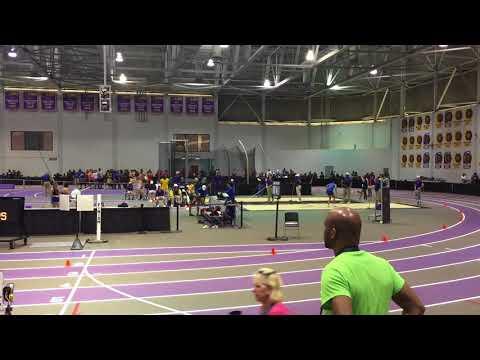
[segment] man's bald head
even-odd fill
[[[361,226],[361,219],[358,213],[349,208],[337,208],[330,211],[326,218],[324,225],[325,225],[324,239],[326,248],[337,249],[347,246],[359,245],[358,244],[360,240]]]

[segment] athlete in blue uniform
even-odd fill
[[[335,203],[336,184],[333,179],[328,180],[330,181],[329,182],[326,187],[326,192],[328,196],[328,206],[330,206],[330,202],[332,199],[333,197],[333,203]]]
[[[417,206],[421,207],[421,193],[423,190],[424,186],[423,181],[422,181],[420,176],[417,176],[416,179],[414,186],[414,191],[415,197],[417,201]]]

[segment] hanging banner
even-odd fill
[[[416,164],[415,164],[417,168],[420,168],[422,163],[422,156],[421,154],[417,154],[416,157]]]
[[[426,130],[430,129],[430,127],[431,119],[429,115],[426,115],[424,119],[424,129]]]
[[[134,98],[134,111],[137,112],[147,112],[148,110],[148,97],[145,95],[135,95]]]
[[[150,99],[150,109],[151,113],[156,114],[165,112],[164,111],[164,97],[162,96],[151,96]]]
[[[430,160],[430,154],[426,152],[423,155],[423,168],[429,168]]]
[[[182,113],[183,111],[183,104],[184,100],[183,97],[177,96],[171,96],[170,99],[170,112],[173,113]]]
[[[51,112],[56,112],[57,110],[57,94],[55,93],[42,93],[41,96],[41,107],[42,111]]]
[[[406,167],[406,165],[408,158],[406,154],[405,154],[403,155],[402,156],[401,161],[401,165],[402,167]]]
[[[443,113],[438,113],[436,116],[436,128],[441,128],[443,125],[443,120],[444,118]]]
[[[435,168],[437,168],[437,169],[442,167],[442,161],[443,159],[442,154],[441,152],[437,152],[435,155]]]
[[[455,114],[454,127],[458,127],[462,125],[463,116],[463,112],[461,110],[457,110],[456,112],[455,110]]]
[[[452,119],[453,117],[452,112],[449,111],[445,113],[445,125],[444,123],[445,128],[451,128],[452,126]]]
[[[435,147],[437,148],[441,148],[443,144],[443,135],[444,134],[441,133],[437,134],[436,138],[436,142]]]
[[[408,120],[408,124],[409,132],[413,132],[415,129],[415,119],[414,117],[410,117]]]
[[[130,95],[117,95],[117,112],[130,112],[131,110],[131,99]]]
[[[459,130],[455,132],[454,139],[454,146],[457,147],[461,146],[462,142],[462,140],[463,136],[462,131]]]
[[[417,150],[422,148],[423,139],[422,135],[418,135],[416,138],[416,144],[415,146]]]
[[[463,155],[463,168],[465,169],[469,169],[471,168],[472,156],[470,151],[465,151]]]
[[[189,114],[198,114],[199,108],[199,98],[197,97],[186,97],[186,113]]]
[[[409,155],[409,160],[408,167],[413,167],[413,165],[415,158],[413,154]]]
[[[473,112],[472,108],[467,108],[465,112],[465,116],[464,121],[465,125],[470,125],[472,121],[473,116]]]
[[[23,109],[27,111],[38,111],[38,94],[35,92],[24,92],[23,95]]]
[[[417,130],[421,130],[422,128],[423,118],[421,117],[417,117],[416,122],[416,128]]]
[[[80,105],[81,111],[86,112],[94,112],[95,110],[95,101],[96,95],[94,94],[87,93],[85,94],[81,94],[80,103]]]
[[[408,122],[407,118],[403,118],[401,122],[401,132],[403,133],[407,132],[408,126]]]
[[[472,131],[468,129],[465,129],[464,132],[464,146],[466,147],[471,146],[471,143],[473,135]]]
[[[446,169],[450,169],[451,167],[452,157],[451,152],[445,152],[444,155],[444,168]]]
[[[211,114],[215,113],[215,101],[213,97],[203,97],[202,100],[202,113],[205,114]]]
[[[429,133],[425,133],[423,137],[423,144],[424,149],[429,149],[431,145],[430,143],[431,141],[430,135]]]
[[[462,160],[462,155],[459,153],[455,153],[454,158],[453,167],[457,169],[460,168]]]
[[[409,148],[411,151],[414,147],[415,142],[415,138],[414,136],[410,136],[409,139]]]
[[[450,148],[453,138],[453,136],[451,132],[447,132],[445,136],[445,146],[446,148]]]
[[[4,100],[5,110],[10,111],[18,111],[20,107],[20,93],[17,91],[5,91],[4,94]]]
[[[66,111],[77,111],[78,102],[78,98],[77,95],[73,94],[63,94],[63,110]]]
[[[408,145],[408,137],[404,136],[402,138],[402,144],[401,146],[403,150],[406,150]]]

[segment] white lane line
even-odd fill
[[[87,277],[102,287],[104,287],[112,291],[128,298],[131,299],[159,308],[166,310],[167,310],[174,313],[186,315],[190,315],[188,312],[175,309],[165,306],[146,300],[143,298],[134,296],[119,290],[98,280],[92,275],[87,271],[86,270]]]
[[[433,307],[450,304],[460,302],[471,300],[479,299],[480,297],[480,296],[474,296],[472,297],[462,298],[448,301],[431,304],[426,304],[425,307],[428,308]],[[393,313],[402,311],[401,307],[400,309],[390,310],[389,313]]]
[[[36,198],[43,192],[39,192],[34,194],[34,198]]]
[[[94,259],[115,258],[120,257],[124,258],[133,257],[143,257],[166,256],[171,256],[198,255],[224,254],[249,253],[261,253],[266,254],[270,252],[270,250],[254,250],[250,251],[246,250],[236,252],[234,251],[204,252],[192,253],[183,253],[149,254],[125,255],[97,255]],[[7,262],[24,262],[58,260],[71,259],[73,260],[78,259],[85,258],[85,253],[80,257],[73,257],[69,256],[53,258],[25,259],[10,259],[0,260],[0,263]],[[276,250],[277,254],[288,253],[299,251],[316,251],[321,250],[327,248],[313,248],[311,249],[291,249],[281,250],[283,249]],[[373,241],[371,242],[363,242],[360,244],[374,243]],[[195,257],[189,260],[198,260]],[[110,265],[108,264],[95,264],[98,265]],[[68,242],[69,246],[71,246],[71,242]],[[189,259],[180,259],[183,260],[187,260]]]
[[[10,196],[10,193],[7,193],[2,196],[7,197],[8,197],[9,194]]]
[[[83,277],[87,270],[87,268],[93,258],[94,255],[96,250],[93,250],[90,255],[86,263],[77,279],[77,280],[74,285],[68,296],[66,301],[65,301],[63,306],[59,313],[59,315],[63,315],[70,304],[71,301]]]
[[[196,295],[207,295],[228,293],[235,292],[251,291],[251,288],[242,288],[244,289],[222,290],[205,292],[159,295],[146,296],[142,297],[138,297],[138,299],[181,297]],[[428,267],[421,269],[415,269],[402,271],[398,272],[401,274],[423,270],[428,270],[442,267],[453,266],[480,260],[480,258],[471,260],[444,265]],[[452,282],[456,282],[472,278],[480,277],[480,274],[468,277],[423,284],[412,286],[414,288]],[[120,301],[130,300],[123,298],[115,298],[112,299],[86,300],[81,302],[84,303],[90,302],[94,303],[99,302]],[[319,280],[314,282],[307,282],[284,285],[284,287],[292,287],[310,285],[321,284]],[[319,269],[299,270],[286,272],[282,272],[281,275],[292,273],[304,272],[319,271],[323,270],[323,268],[317,268]],[[49,303],[40,303],[36,304],[16,305],[21,307],[36,306],[49,305]],[[119,285],[111,285],[114,286],[125,286],[125,284],[121,284]],[[34,290],[24,290],[23,292],[36,291]],[[58,290],[57,288],[47,290]],[[90,286],[85,288],[95,288]],[[131,284],[135,286],[139,284]],[[224,277],[227,278],[234,278],[232,277]],[[243,276],[237,276],[238,278]],[[42,289],[43,291],[48,289]]]

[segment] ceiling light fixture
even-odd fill
[[[213,60],[214,59],[210,58],[207,63],[208,68],[209,67],[213,67],[215,65]]]
[[[14,47],[12,47],[9,52],[8,55],[8,56],[12,58],[16,58],[17,57],[17,53]]]
[[[118,62],[123,62],[123,57],[121,52],[117,52],[116,54],[116,58],[115,61]]]
[[[306,55],[306,60],[309,61],[314,61],[315,58],[313,50],[310,49],[310,51],[309,49]]]
[[[126,75],[122,73],[119,77],[119,82],[122,83],[126,83],[127,81],[127,77],[125,76]]]
[[[266,87],[270,87],[271,85],[270,81],[269,79],[265,79],[264,84],[263,86]]]
[[[446,48],[449,46],[447,45],[437,45],[441,48]]]
[[[378,74],[378,70],[376,69],[374,69],[370,71],[370,74],[373,75],[377,75]]]
[[[229,48],[229,45],[220,45],[220,48]]]

